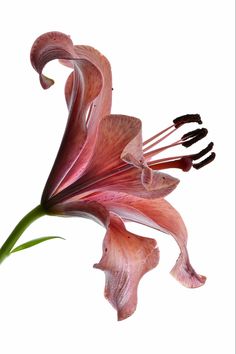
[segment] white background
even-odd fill
[[[161,253],[161,264],[140,281],[138,309],[132,317],[117,323],[115,311],[103,297],[104,274],[91,266],[100,259],[104,229],[91,221],[74,218],[65,219],[45,217],[33,224],[22,237],[22,241],[46,235],[59,235],[65,237],[66,241],[55,240],[14,255],[2,263],[0,271],[0,352],[6,354],[113,353],[158,353],[162,354],[233,353],[234,275],[234,140],[233,79],[234,75],[233,24],[233,1],[204,0],[118,1],[55,1],[41,2],[21,0],[5,2],[0,8],[0,26],[1,48],[0,57],[1,123],[0,136],[1,162],[0,189],[1,203],[0,238],[1,244],[22,216],[39,203],[42,190],[56,154],[67,118],[67,113],[63,95],[63,85],[68,71],[56,62],[49,64],[45,72],[56,80],[56,85],[46,92],[41,89],[37,76],[29,62],[30,47],[38,35],[51,30],[57,30],[70,34],[75,44],[88,44],[97,48],[109,58],[113,72],[113,112],[134,115],[143,120],[145,138],[170,124],[173,118],[186,113],[200,113],[210,133],[205,142],[191,148],[194,153],[213,139],[217,158],[214,163],[201,170],[187,173],[172,172],[182,180],[177,189],[168,199],[181,212],[189,231],[189,250],[192,263],[196,270],[209,278],[204,286],[196,290],[185,289],[168,274],[178,255],[178,249],[172,238],[135,224],[129,227],[137,233],[157,238]],[[179,148],[178,153],[186,152]]]

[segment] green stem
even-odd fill
[[[28,227],[30,224],[39,218],[46,214],[46,213],[42,206],[40,205],[39,205],[24,216],[21,220],[16,226],[10,235],[4,243],[0,249],[0,265],[3,261],[10,253],[15,244],[23,233]]]

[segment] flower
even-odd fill
[[[39,37],[32,46],[31,55],[32,65],[39,74],[41,86],[47,90],[54,82],[42,73],[44,66],[53,59],[60,59],[61,63],[73,69],[65,84],[65,96],[69,112],[68,120],[60,148],[42,196],[41,205],[48,214],[64,216],[79,216],[91,218],[100,223],[107,229],[103,245],[103,255],[100,262],[93,266],[104,271],[106,279],[105,296],[117,310],[119,320],[125,319],[135,311],[137,303],[137,290],[140,279],[148,271],[157,266],[159,259],[159,251],[154,239],[138,236],[128,231],[125,227],[124,221],[133,221],[172,235],[180,248],[180,256],[170,273],[186,287],[194,288],[203,285],[206,278],[196,273],[190,263],[186,245],[187,241],[187,231],[181,215],[163,198],[175,189],[180,180],[160,171],[171,167],[189,171],[191,167],[199,169],[214,159],[215,154],[211,153],[204,161],[195,162],[212,150],[213,142],[198,153],[167,158],[153,159],[158,154],[177,145],[188,147],[205,137],[208,131],[204,128],[194,130],[183,135],[182,138],[169,145],[153,148],[185,124],[192,123],[203,124],[198,114],[185,115],[175,119],[172,125],[142,143],[141,121],[134,117],[111,114],[112,86],[111,69],[108,60],[96,50],[88,46],[74,46],[69,36],[59,32],[49,32]]]

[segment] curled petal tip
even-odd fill
[[[40,77],[40,82],[43,88],[46,89],[53,85],[53,81],[42,74],[43,69],[46,64],[50,61],[54,59],[61,58],[67,58],[73,51],[73,44],[70,37],[60,32],[53,31],[55,32],[48,32],[38,37],[33,44],[31,50],[30,57],[31,63],[34,69],[39,73]]]
[[[136,305],[132,307],[131,307],[128,309],[122,309],[117,312],[117,319],[118,321],[122,321],[128,318],[134,313],[136,309]]]
[[[40,83],[43,89],[47,89],[51,87],[54,83],[54,80],[51,79],[42,74],[40,76]]]
[[[188,288],[196,288],[201,286],[205,284],[206,281],[206,277],[202,275],[196,273],[196,272],[193,268],[189,262],[189,260],[184,260],[184,257],[180,256],[170,273],[175,279],[182,283],[182,285]]]
[[[176,188],[180,181],[176,178],[164,173],[151,170],[149,167],[146,167],[142,170],[142,174],[141,178],[143,186],[145,187],[147,191],[153,191],[158,190],[159,192],[159,197],[163,197],[169,194],[170,193]]]

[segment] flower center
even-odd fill
[[[46,203],[47,204],[46,208],[69,199],[80,196],[81,199],[89,193],[93,193],[94,190],[99,183],[108,180],[116,175],[120,175],[122,181],[122,174],[128,170],[136,168],[143,168],[147,166],[154,170],[161,170],[171,168],[176,168],[181,169],[186,172],[192,167],[199,169],[213,161],[215,157],[215,153],[212,152],[210,155],[201,161],[195,163],[195,161],[200,159],[211,151],[213,147],[212,141],[207,147],[200,151],[200,152],[188,155],[176,156],[152,160],[152,158],[160,153],[176,146],[181,145],[187,148],[204,138],[208,132],[205,128],[193,130],[185,134],[178,140],[171,144],[155,149],[151,149],[161,142],[185,124],[190,123],[195,123],[202,124],[201,118],[198,114],[188,115],[179,117],[173,120],[173,124],[147,140],[143,144],[143,151],[144,161],[137,161],[137,167],[124,161],[120,160],[120,164],[114,169],[100,175],[92,176],[87,179],[83,177],[55,195],[50,198]]]

